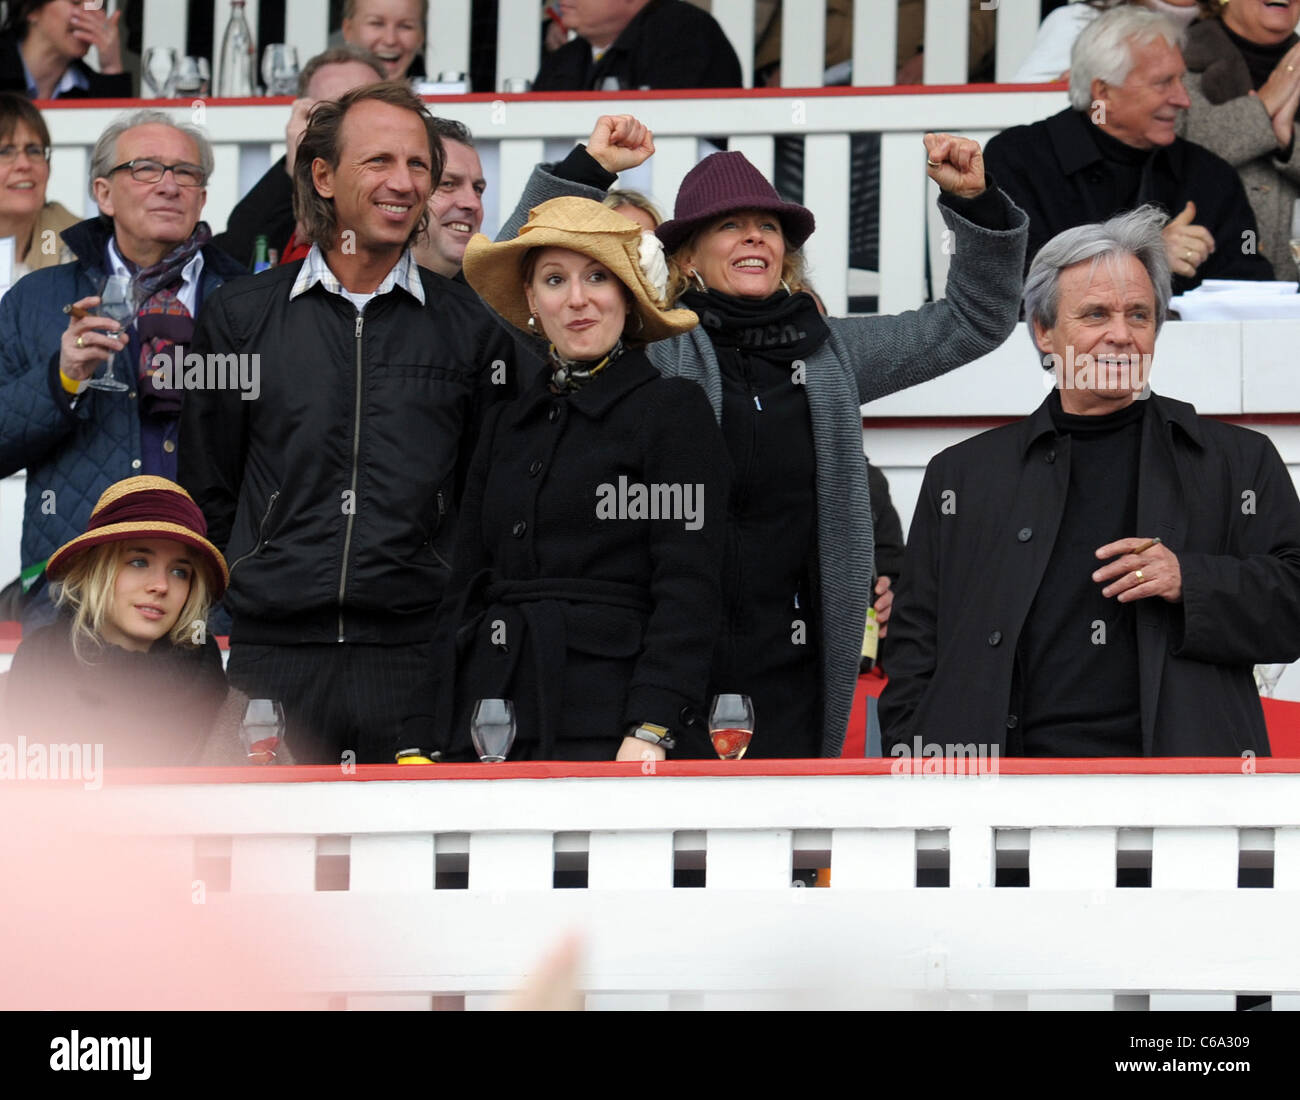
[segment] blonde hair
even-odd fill
[[[614,210],[621,206],[629,206],[642,211],[650,216],[656,227],[662,224],[664,219],[658,208],[651,199],[642,192],[631,189],[614,189],[609,191],[601,201],[602,205]]]
[[[694,253],[708,226],[704,225],[685,240],[667,260],[669,272],[666,297],[669,305],[675,305],[686,290],[699,287],[695,279],[690,276],[679,258]],[[781,278],[793,295],[807,289],[807,261],[801,249],[792,249],[783,229],[782,235],[785,249],[782,265]]]
[[[104,648],[103,632],[123,558],[126,540],[118,540],[97,545],[80,554],[69,567],[58,588],[55,603],[59,609],[68,608],[72,614],[71,638],[74,655],[84,664],[92,663],[91,658]],[[208,580],[202,568],[196,565],[191,573],[189,594],[168,636],[171,644],[197,647],[195,625],[205,623],[212,602]]]

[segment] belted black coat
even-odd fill
[[[1270,440],[1260,433],[1199,416],[1188,403],[1153,395],[1143,423],[1135,537],[1158,537],[1178,557],[1182,578],[1182,602],[1150,598],[1136,601],[1142,745],[1145,756],[1268,755],[1269,744],[1251,666],[1256,663],[1288,662],[1300,657],[1300,504],[1290,475]],[[884,752],[897,745],[994,744],[1005,753],[1008,731],[1019,719],[1012,686],[1018,639],[1052,553],[1069,483],[1071,439],[1057,434],[1045,401],[1030,417],[975,437],[937,455],[928,466],[909,536],[902,578],[890,623],[890,681],[880,701]]]
[[[489,410],[467,480],[448,589],[437,619],[433,676],[404,731],[404,745],[442,750],[445,759],[473,759],[468,728],[475,701],[482,698],[510,698],[515,704],[518,733],[512,759],[613,759],[629,723],[651,722],[698,741],[707,736],[700,719],[721,613],[720,579],[730,470],[726,447],[706,396],[695,382],[663,378],[640,350],[629,350],[586,386],[564,396],[550,392],[548,370],[516,401]],[[636,505],[636,485],[657,492],[659,518],[643,516]]]

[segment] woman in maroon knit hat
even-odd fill
[[[206,524],[200,509],[179,485],[158,476],[137,476],[107,487],[92,512],[87,531],[60,547],[48,560],[47,576],[59,584],[56,600],[60,618],[23,639],[7,677],[6,704],[10,735],[103,743],[107,766],[243,762],[237,731],[246,699],[228,689],[217,643],[205,628],[209,610],[227,588],[228,572],[224,557],[206,537]]]

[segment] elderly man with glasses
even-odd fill
[[[27,469],[27,492],[21,551],[24,588],[29,589],[24,622],[36,626],[52,617],[42,578],[44,562],[55,548],[85,529],[93,504],[107,485],[138,473],[177,477],[177,441],[183,386],[177,372],[155,372],[155,360],[189,344],[199,306],[223,281],[245,272],[242,266],[210,244],[210,228],[199,219],[214,158],[209,142],[195,127],[177,125],[162,111],[141,110],[118,119],[98,139],[90,159],[90,189],[101,213],[64,231],[63,240],[77,258],[72,262],[36,271],[20,280],[0,301],[0,476]],[[121,323],[97,314],[105,284],[111,275],[129,275],[135,298],[134,314]],[[126,384],[119,390],[98,387],[106,373]]]

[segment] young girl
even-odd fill
[[[182,487],[157,476],[139,476],[120,481],[104,491],[91,515],[87,531],[59,548],[48,561],[47,575],[60,584],[56,598],[58,621],[23,638],[6,679],[10,734],[81,743],[103,743],[106,766],[168,765],[241,761],[237,734],[244,700],[228,692],[219,649],[205,626],[210,607],[223,593],[229,576],[223,556],[207,539],[204,516]]]

